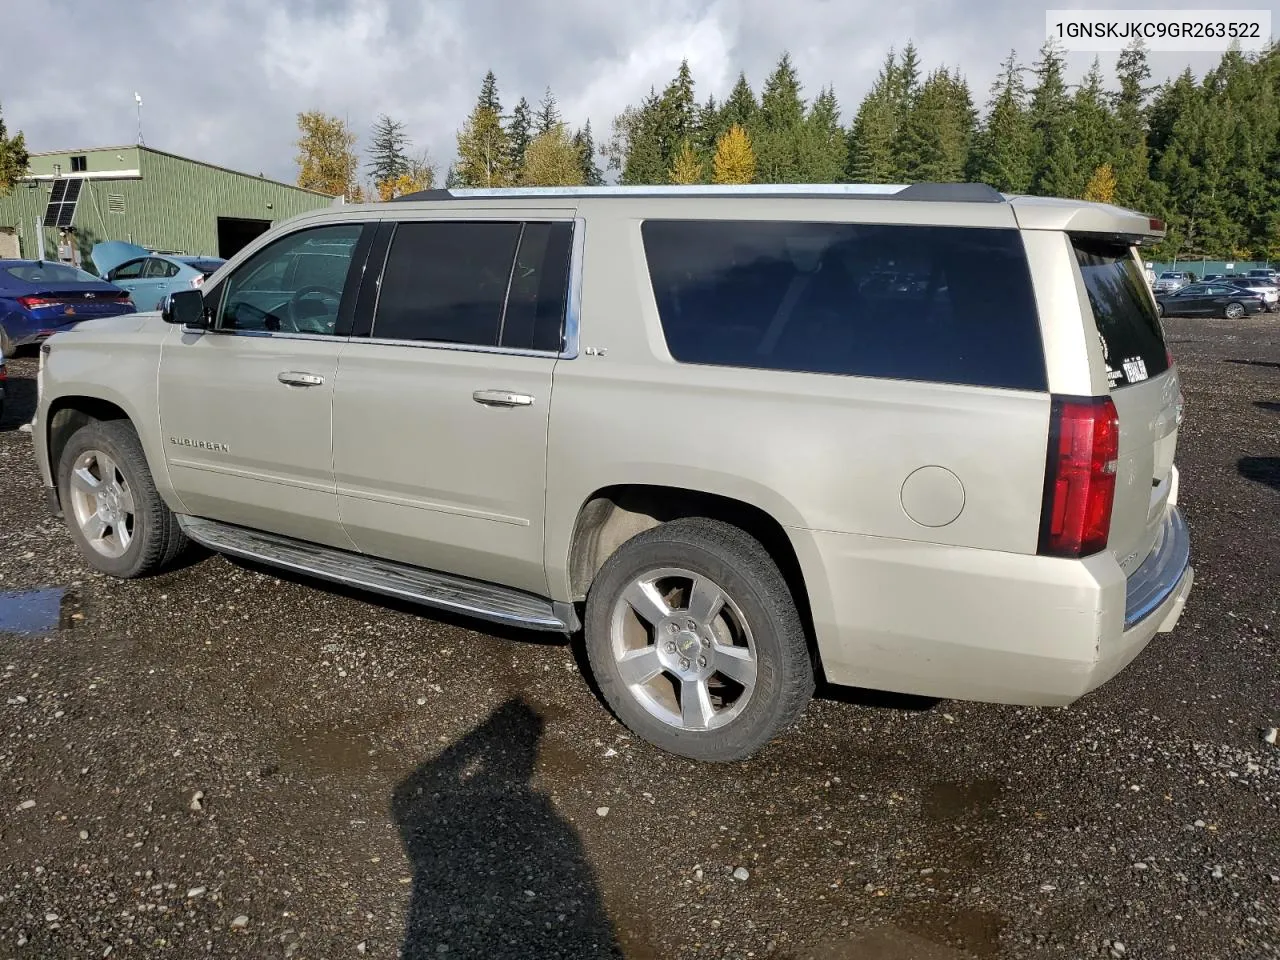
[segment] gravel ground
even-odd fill
[[[945,960],[966,957],[1272,957],[1280,955],[1280,750],[1262,732],[1280,724],[1280,673],[1275,656],[1280,565],[1280,321],[1270,318],[1239,321],[1169,321],[1189,400],[1178,460],[1198,579],[1178,631],[1161,637],[1117,680],[1066,709],[1029,709],[824,691],[793,734],[741,766],[703,766],[661,754],[627,735],[592,696],[572,647],[523,634],[500,634],[213,557],[142,583],[107,580],[88,571],[61,525],[47,517],[23,422],[34,403],[34,358],[11,362],[10,402],[0,429],[0,623],[16,614],[15,593],[56,588],[26,600],[25,613],[52,616],[45,632],[0,634],[0,957],[206,956],[235,957],[774,957],[792,960]]]

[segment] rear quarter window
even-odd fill
[[[1017,230],[809,222],[649,220],[641,228],[649,273],[666,342],[674,360],[685,363],[924,381],[1037,391],[1048,389],[1037,313],[1023,244]]]
[[[1168,355],[1160,319],[1142,276],[1142,272],[1129,248],[1074,237],[1072,243],[1102,345],[1110,386],[1114,389],[1140,382],[1163,373],[1169,368]]]

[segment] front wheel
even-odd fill
[[[1233,301],[1226,306],[1225,311],[1226,318],[1234,320],[1242,318],[1245,313],[1245,309],[1242,303]]]
[[[813,666],[795,601],[780,571],[759,542],[735,526],[702,518],[671,521],[631,538],[607,560],[592,585],[587,601],[585,631],[587,656],[601,692],[620,720],[640,737],[669,752],[698,760],[727,761],[747,758],[799,719],[814,690]]]
[[[78,429],[66,443],[59,460],[57,474],[60,503],[73,540],[93,569],[119,578],[134,578],[157,572],[172,563],[188,544],[176,518],[157,494],[138,435],[126,420],[93,422]]]

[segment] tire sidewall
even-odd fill
[[[149,540],[156,535],[154,512],[148,496],[151,486],[148,478],[138,476],[135,455],[138,451],[126,450],[104,423],[99,422],[82,427],[67,442],[59,460],[57,478],[59,498],[71,537],[92,567],[104,573],[121,578],[131,578],[138,574],[148,553]],[[73,465],[82,454],[92,449],[108,454],[126,478],[134,500],[134,537],[122,557],[110,558],[96,551],[88,542],[76,519],[72,502],[70,478]]]
[[[588,597],[584,628],[586,652],[597,684],[612,709],[625,724],[643,738],[674,754],[704,760],[751,753],[774,733],[783,705],[784,647],[780,638],[786,630],[799,627],[786,622],[786,611],[780,613],[766,597],[761,585],[713,548],[678,540],[653,539],[619,549],[599,571]],[[614,606],[624,589],[636,578],[657,568],[678,566],[711,579],[735,601],[751,629],[758,675],[750,700],[741,714],[725,727],[708,731],[686,731],[670,726],[650,714],[623,682],[612,651],[611,622]]]

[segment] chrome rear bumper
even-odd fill
[[[1190,541],[1188,528],[1176,506],[1171,506],[1157,542],[1148,557],[1127,579],[1124,630],[1131,629],[1159,608],[1178,587],[1190,563]]]

